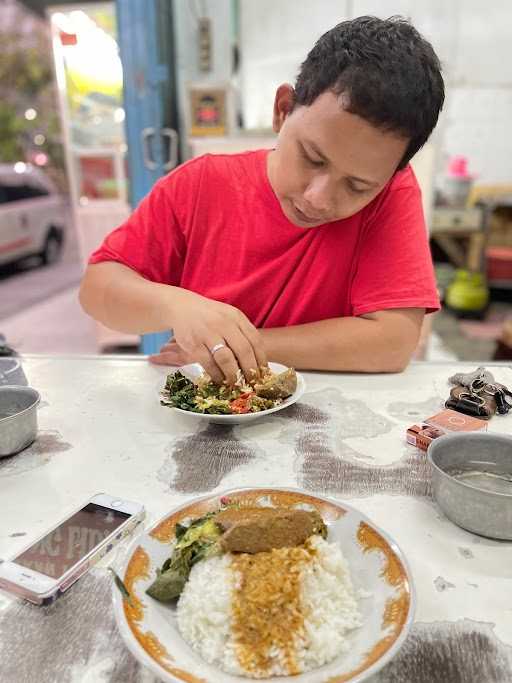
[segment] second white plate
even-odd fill
[[[297,389],[291,396],[275,407],[262,411],[254,413],[223,415],[215,415],[203,413],[197,413],[173,407],[163,406],[163,409],[182,414],[201,421],[218,424],[246,424],[263,418],[273,413],[283,410],[298,401],[304,393],[306,388],[305,381],[302,375],[297,372]],[[204,370],[200,364],[195,363],[171,369],[168,374],[172,374],[179,371],[189,379],[194,382],[203,374]],[[280,373],[288,369],[287,367],[278,363],[269,362],[269,366],[272,371],[276,373]],[[159,386],[159,393],[163,387]]]

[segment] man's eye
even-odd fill
[[[350,192],[354,193],[355,194],[363,194],[367,192],[368,192],[368,190],[355,187],[355,186],[350,183],[347,184],[347,185]]]
[[[301,149],[301,153],[305,161],[312,166],[316,167],[320,167],[324,165],[325,162],[323,160],[319,160],[313,159],[308,155],[304,149]]]
[[[325,162],[322,160],[314,160],[309,157],[307,157],[308,162],[309,162],[312,166],[319,167],[323,166]]]

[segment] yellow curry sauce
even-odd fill
[[[271,666],[271,649],[275,655],[275,647],[281,652],[280,663],[289,675],[299,674],[300,670],[296,661],[296,645],[304,635],[304,621],[308,615],[304,613],[301,601],[301,577],[304,566],[312,560],[316,552],[307,541],[303,546],[275,549],[268,552],[260,552],[255,555],[245,554],[234,555],[231,566],[236,578],[232,604],[232,630],[236,646],[236,653],[240,666],[248,672],[267,675]]]

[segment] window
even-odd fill
[[[46,196],[50,193],[45,188],[27,183],[17,184],[10,184],[9,181],[4,181],[0,186],[0,203],[8,203],[38,197]]]

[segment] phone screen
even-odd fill
[[[131,516],[127,513],[112,509],[94,503],[90,503],[74,514],[36,543],[11,561],[54,578],[59,578],[70,568],[84,557],[96,546],[119,527]]]

